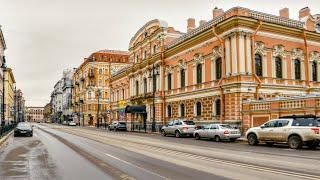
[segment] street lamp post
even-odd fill
[[[100,124],[99,114],[100,108],[100,103],[101,89],[98,89],[97,93],[98,97],[98,101],[97,116],[97,128],[99,128]]]
[[[2,93],[2,116],[1,125],[2,127],[5,123],[5,78],[6,64],[6,60],[4,55],[3,57],[3,61],[1,67],[3,71],[2,75],[2,79],[3,83],[2,81],[3,86]]]
[[[152,82],[153,84],[152,88],[153,92],[152,90],[153,96],[152,95],[153,99],[153,112],[152,127],[152,132],[155,132],[156,130],[155,112],[155,100],[156,84],[156,76],[159,75],[158,71],[154,71],[157,69],[156,68],[154,64],[152,66],[152,70],[150,74],[149,78],[152,78]]]

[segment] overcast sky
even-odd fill
[[[112,49],[127,50],[130,39],[138,29],[148,21],[156,18],[164,20],[177,29],[184,32],[186,31],[186,20],[190,17],[195,18],[197,22],[202,19],[208,20],[212,18],[212,9],[217,6],[226,10],[235,6],[241,6],[256,10],[273,14],[278,14],[278,10],[285,7],[290,8],[290,18],[297,19],[299,10],[306,6],[310,6],[312,14],[320,13],[319,0],[270,0],[266,1],[252,0],[161,0],[154,1],[152,0],[0,0],[0,20],[7,45],[7,49],[5,53],[7,58],[7,65],[13,68],[14,73],[17,83],[17,87],[23,90],[27,105],[38,106],[44,106],[50,99],[50,94],[56,81],[61,78],[63,69],[77,67],[81,64],[83,58],[89,56],[92,52],[102,49]]]

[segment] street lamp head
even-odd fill
[[[4,57],[3,55],[1,68],[4,69],[6,68],[6,60],[5,55]]]

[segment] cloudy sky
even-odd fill
[[[285,7],[290,8],[290,18],[297,19],[299,10],[305,6],[309,6],[313,14],[320,13],[319,0],[270,0],[266,1],[252,0],[162,0],[155,1],[151,0],[0,0],[0,24],[2,27],[7,45],[6,55],[8,66],[13,68],[17,83],[17,87],[21,89],[24,93],[27,105],[42,106],[49,102],[50,98],[50,94],[56,81],[61,77],[63,69],[76,67],[82,62],[83,58],[89,56],[92,52],[102,49],[112,49],[127,50],[129,41],[135,32],[145,23],[150,20],[156,18],[164,20],[177,29],[184,32],[186,31],[186,19],[193,17],[198,21],[202,19],[208,20],[212,17],[211,12],[214,7],[217,6],[226,10],[235,6],[241,6],[256,10],[273,14],[278,14],[278,10]]]

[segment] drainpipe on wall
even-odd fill
[[[310,75],[309,70],[310,72],[309,65],[309,60],[308,47],[306,33],[304,29],[303,30],[304,45],[305,47],[305,62],[304,60],[306,71],[305,70],[306,76],[306,81],[308,88],[307,93],[310,93],[310,80],[309,73]]]
[[[259,94],[258,92],[261,87],[262,80],[261,82],[260,78],[256,75],[255,64],[255,56],[254,51],[255,41],[255,37],[257,33],[261,27],[263,23],[262,22],[260,19],[258,22],[259,24],[255,31],[254,32],[251,37],[251,56],[252,72],[254,77],[258,82],[258,86],[256,88],[255,98],[257,99],[259,98]]]
[[[220,118],[220,119],[221,124],[224,120],[225,116],[224,99],[224,95],[223,90],[221,84],[223,80],[224,79],[225,79],[226,66],[225,59],[225,51],[224,40],[221,39],[217,34],[215,30],[215,25],[212,29],[212,31],[215,37],[219,40],[222,51],[221,53],[222,69],[222,75],[220,80],[219,80],[217,85],[219,86],[220,92],[221,109]]]
[[[160,38],[161,42],[160,41],[161,45],[160,56],[161,64],[163,68],[162,69],[162,76],[163,74],[162,81],[162,93],[163,101],[162,105],[163,103],[162,112],[162,125],[165,125],[166,123],[165,115],[166,115],[165,113],[166,109],[166,104],[165,100],[166,102],[165,91],[165,71],[166,67],[165,65],[164,50],[165,52],[164,45],[164,37]]]

